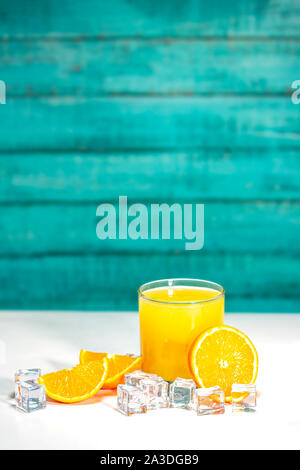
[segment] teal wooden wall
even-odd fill
[[[220,0],[116,0],[112,2],[101,0],[27,0],[0,4],[0,79],[7,83],[7,104],[0,107],[0,309],[137,309],[136,289],[142,282],[165,277],[193,277],[209,279],[222,283],[227,291],[226,311],[300,312],[300,204],[300,107],[291,103],[291,82],[300,78],[300,4],[298,0],[245,0],[224,2]],[[188,252],[173,241],[101,241],[96,238],[96,208],[100,203],[117,201],[118,195],[128,195],[129,202],[197,202],[205,204],[205,246],[200,252]]]

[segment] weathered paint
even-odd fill
[[[201,277],[221,282],[227,290],[226,309],[231,311],[300,312],[299,252],[300,184],[300,107],[291,103],[291,83],[299,77],[300,6],[298,0],[243,0],[239,2],[205,1],[140,1],[117,0],[113,6],[108,2],[95,0],[36,1],[0,4],[0,79],[7,84],[7,99],[0,112],[0,308],[49,309],[137,309],[137,286],[145,281],[167,277]],[[185,252],[181,241],[98,240],[96,236],[96,208],[99,203],[117,201],[118,195],[127,195],[131,202],[205,203],[205,245],[200,252]]]

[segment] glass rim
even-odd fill
[[[178,306],[181,305],[188,305],[203,304],[216,301],[225,296],[225,290],[223,286],[212,281],[205,280],[201,279],[189,278],[170,278],[168,279],[162,279],[148,282],[141,285],[138,289],[138,295],[148,301],[161,304],[174,305]],[[212,299],[196,301],[176,302],[160,300],[152,299],[148,297],[144,293],[152,289],[150,286],[157,283],[167,283],[164,287],[173,286],[169,283],[175,281],[184,283],[189,282],[205,283],[210,285],[212,290],[215,290],[219,294],[212,298]],[[180,284],[176,284],[176,287],[180,287]],[[187,287],[183,283],[181,287]],[[142,290],[146,288],[146,291]]]

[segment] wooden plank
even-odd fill
[[[61,205],[5,206],[1,208],[0,233],[0,255],[5,257],[10,256],[48,255],[80,253],[100,254],[105,253],[172,253],[176,252],[187,253],[185,244],[190,240],[173,240],[173,222],[171,222],[171,240],[152,240],[150,229],[148,233],[149,240],[126,240],[112,239],[100,240],[96,235],[96,227],[101,218],[96,216],[97,203],[78,205],[61,203]],[[300,202],[296,203],[283,202],[279,204],[259,202],[249,203],[223,203],[218,202],[205,204],[205,224],[204,229],[205,239],[204,252],[267,253],[279,253],[300,254],[299,246],[300,232]],[[151,208],[148,203],[148,226],[150,227]],[[135,218],[128,217],[128,224]],[[199,230],[198,240],[202,236]],[[128,204],[137,201],[128,201]]]
[[[250,97],[146,98],[84,98],[64,97],[41,99],[9,99],[7,105],[0,107],[0,149],[13,151],[26,150],[108,150],[112,151],[123,150],[177,149],[214,148],[269,148],[288,147],[299,148],[300,142],[299,109],[286,97],[267,97],[254,99]]]
[[[226,309],[227,313],[231,312],[238,313],[240,308],[242,309],[242,312],[255,313],[272,313],[270,314],[279,313],[292,313],[299,314],[299,305],[298,301],[293,298],[283,297],[279,297],[279,296],[271,298],[265,297],[252,297],[250,298],[234,296],[230,296],[226,303]],[[226,315],[225,317],[225,324],[226,322]]]
[[[57,36],[62,34],[75,35],[98,35],[106,37],[139,36],[149,37],[166,36],[218,36],[222,37],[231,36],[284,36],[288,37],[292,36],[299,37],[300,8],[298,0],[283,0],[270,2],[266,0],[241,0],[237,2],[227,2],[225,8],[223,0],[212,0],[208,2],[196,0],[188,0],[184,2],[178,0],[168,1],[146,0],[142,2],[137,0],[117,0],[113,3],[95,0],[87,0],[83,3],[79,0],[54,0],[41,2],[37,0],[26,2],[20,0],[16,2],[3,2],[0,6],[0,35],[5,36],[17,36],[22,37],[47,34]]]
[[[227,293],[226,310],[231,311],[231,299],[239,299],[234,305],[238,311],[251,311],[251,301],[255,302],[259,311],[278,311],[278,299],[280,308],[290,306],[286,311],[300,312],[299,257],[287,255],[269,255],[263,254],[254,256],[247,254],[209,254],[200,252],[189,255],[148,254],[144,255],[115,255],[60,257],[42,257],[13,259],[0,259],[0,304],[2,309],[67,309],[100,310],[111,309],[120,310],[137,309],[137,287],[142,283],[154,279],[170,277],[189,277],[211,279],[224,285]],[[259,298],[263,300],[261,310],[258,304]]]
[[[182,40],[151,40],[147,41],[138,39],[109,41],[89,40],[79,42],[55,40],[50,42],[43,39],[18,42],[0,42],[0,78],[6,82],[8,96],[73,95],[95,96],[117,94],[170,94],[175,95],[248,93],[253,94],[291,93],[290,87],[298,72],[298,58],[300,54],[300,41],[254,41],[250,43],[246,40],[220,41],[205,40],[198,41]]]
[[[300,177],[299,150],[215,149],[209,149],[186,152],[159,152],[98,154],[94,153],[56,154],[37,153],[33,154],[0,154],[0,203],[66,202],[91,202],[100,203],[117,199],[119,195],[125,195],[134,200],[150,199],[160,201],[171,199],[178,202],[185,200],[195,201],[222,200],[300,200]]]

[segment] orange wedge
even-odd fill
[[[190,368],[195,380],[199,387],[209,387],[217,385],[224,391],[226,402],[231,402],[231,388],[233,383],[251,384],[255,383],[258,371],[258,357],[257,352],[253,344],[245,334],[238,330],[232,327],[224,325],[210,328],[205,331],[196,339],[191,348],[189,354],[189,362]]]
[[[123,383],[124,379],[124,375],[131,372],[135,370],[139,370],[142,365],[142,358],[140,357],[129,355],[120,355],[104,353],[97,353],[84,350],[80,350],[80,364],[87,364],[91,361],[107,359],[108,363],[108,373],[104,384],[102,388],[105,389],[111,389],[116,388],[118,384]]]
[[[42,376],[38,379],[39,383],[45,385],[46,393],[49,397],[57,401],[65,403],[70,403],[82,401],[89,398],[98,392],[104,383],[108,372],[108,362],[105,358],[100,361],[93,361],[86,365],[78,365],[70,369],[64,369],[57,372],[46,374]]]

